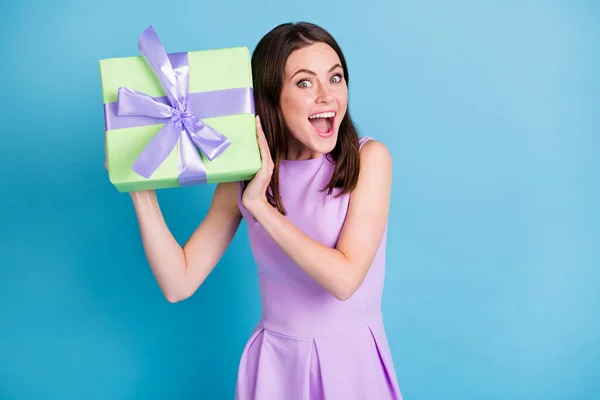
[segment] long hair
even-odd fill
[[[347,85],[349,78],[347,63],[340,47],[331,34],[319,26],[305,22],[281,24],[270,31],[260,40],[253,53],[251,63],[252,67],[255,107],[260,119],[267,140],[274,165],[273,173],[267,193],[267,201],[282,214],[286,214],[279,188],[279,170],[282,160],[287,157],[289,132],[280,107],[280,100],[283,84],[284,67],[289,56],[294,51],[318,42],[326,43],[336,52],[340,60]],[[335,187],[340,189],[336,196],[351,192],[356,186],[359,173],[359,143],[357,131],[348,109],[340,124],[336,145],[328,156],[335,166],[330,182],[323,188],[330,196]],[[248,182],[244,182],[244,189]]]

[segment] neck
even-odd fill
[[[320,153],[308,147],[301,143],[296,139],[292,137],[288,143],[288,149],[286,159],[292,161],[301,161],[319,158],[324,154]]]

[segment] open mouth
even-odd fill
[[[330,112],[326,112],[314,114],[309,117],[309,121],[318,134],[322,135],[320,136],[331,134],[333,130],[334,121],[336,113],[331,111]]]

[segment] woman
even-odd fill
[[[258,265],[263,315],[242,354],[236,390],[236,399],[293,400],[297,399],[382,400],[401,398],[381,316],[380,306],[384,279],[386,234],[391,187],[391,157],[385,146],[368,137],[360,139],[348,112],[348,71],[343,54],[335,40],[323,28],[306,23],[280,25],[267,34],[258,44],[252,57],[257,136],[263,165],[251,182],[218,184],[208,214],[182,249],[165,224],[154,191],[131,193],[148,261],[161,289],[170,302],[181,301],[194,293],[216,265],[230,243],[242,219],[246,218],[253,255]]]

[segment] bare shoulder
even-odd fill
[[[392,158],[387,146],[383,143],[372,139],[364,143],[360,151],[360,157],[361,169],[368,173],[376,171],[380,172],[391,171],[392,163]]]

